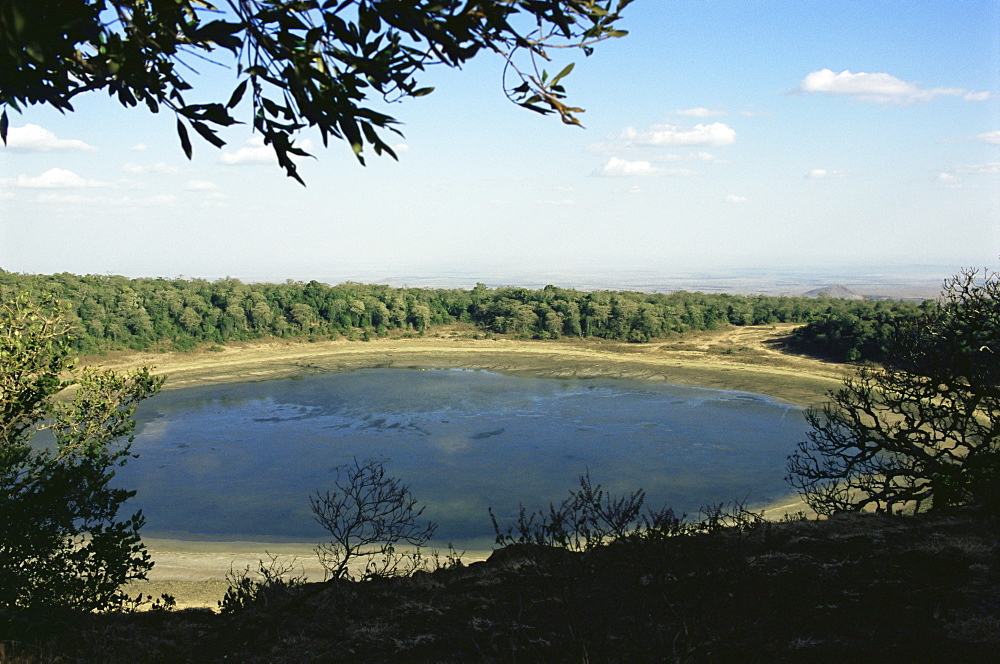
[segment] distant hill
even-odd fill
[[[842,285],[834,285],[830,286],[813,289],[802,294],[806,297],[823,297],[838,298],[852,300],[860,300],[867,299],[866,296],[857,293]]]

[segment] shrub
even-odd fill
[[[1000,285],[1000,274],[967,270],[945,283],[941,302],[897,332],[883,366],[862,366],[837,390],[830,393],[831,402],[821,410],[810,410],[806,417],[812,429],[788,461],[788,480],[819,514],[868,509],[884,512],[974,504],[1000,510]]]
[[[336,469],[335,490],[317,491],[309,500],[315,520],[331,534],[330,541],[319,545],[315,550],[329,579],[364,579],[405,574],[421,566],[422,560],[419,549],[430,540],[438,527],[434,522],[418,523],[425,508],[419,507],[409,488],[398,479],[387,475],[382,460],[367,460],[361,463],[356,459]],[[395,546],[401,543],[417,548],[415,553],[397,553]],[[350,568],[356,561],[365,565],[361,573],[352,573]]]
[[[631,536],[657,537],[677,534],[683,530],[684,516],[677,517],[671,508],[643,511],[645,492],[641,489],[617,497],[605,492],[599,484],[593,484],[588,472],[579,477],[579,489],[570,491],[569,496],[558,505],[550,504],[547,512],[540,510],[530,513],[521,505],[516,523],[502,529],[491,507],[489,512],[498,545],[529,544],[561,547],[577,551],[590,550],[615,540]]]
[[[305,574],[291,575],[294,568],[294,559],[289,562],[279,562],[278,557],[268,553],[269,561],[259,560],[256,572],[251,572],[251,568],[248,564],[243,570],[237,571],[232,568],[226,576],[229,586],[223,598],[218,604],[222,613],[228,614],[240,612],[253,605],[266,609],[288,598],[290,592],[305,582]]]
[[[130,601],[121,589],[126,582],[144,578],[152,564],[138,534],[145,520],[140,511],[122,520],[118,511],[135,492],[110,485],[116,470],[130,458],[129,444],[135,424],[132,415],[140,402],[158,392],[164,379],[151,376],[149,368],[124,373],[90,370],[76,371],[69,357],[68,326],[52,301],[36,306],[23,297],[0,305],[0,610],[61,608],[99,610],[125,607]],[[60,392],[73,386],[72,399],[61,398]]]

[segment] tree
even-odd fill
[[[24,297],[0,304],[0,610],[61,607],[97,611],[121,606],[127,599],[120,587],[130,580],[143,579],[152,565],[138,533],[144,521],[140,511],[122,520],[118,513],[124,502],[136,492],[110,486],[116,470],[130,458],[129,444],[135,424],[132,416],[139,403],[158,391],[164,379],[151,376],[148,367],[127,373],[87,370],[77,374],[69,358],[68,327],[52,305],[34,306]],[[62,391],[73,386],[72,399],[62,398]]]
[[[967,270],[945,282],[940,302],[899,330],[882,366],[864,365],[837,390],[830,393],[831,402],[821,410],[810,410],[806,417],[812,429],[788,461],[789,481],[818,513],[870,509],[891,513],[905,507],[915,510],[965,504],[981,504],[997,510],[1000,503],[1000,274]]]
[[[349,567],[356,560],[365,560],[365,568],[361,579],[397,574],[400,563],[413,557],[395,552],[395,545],[402,543],[418,548],[427,543],[437,530],[434,522],[418,523],[425,507],[419,507],[409,488],[398,479],[387,475],[382,460],[354,461],[338,467],[334,491],[315,492],[310,498],[310,505],[316,521],[330,533],[332,540],[317,547],[316,551],[329,579],[354,579]]]
[[[154,113],[165,107],[176,114],[179,139],[189,159],[192,152],[187,126],[217,147],[224,145],[216,129],[238,123],[236,111],[248,89],[252,103],[246,114],[289,176],[301,181],[292,157],[308,154],[294,143],[296,133],[307,126],[318,129],[325,145],[331,136],[348,142],[362,164],[365,144],[378,153],[396,157],[381,131],[398,132],[396,119],[374,108],[372,96],[391,102],[427,94],[433,89],[419,86],[418,77],[433,64],[457,68],[483,51],[493,51],[506,61],[503,85],[510,100],[541,114],[556,113],[565,123],[578,124],[580,109],[566,105],[562,79],[572,70],[572,63],[553,76],[540,67],[555,49],[580,49],[588,56],[596,42],[626,34],[614,26],[629,0],[227,0],[218,7],[205,0],[5,0],[0,6],[0,106],[23,107],[42,103],[69,112],[77,94],[104,89],[124,106],[144,105]],[[190,104],[185,96],[194,88],[189,74],[208,62],[235,70],[234,87],[215,101]],[[7,110],[0,120],[0,135],[6,142]]]

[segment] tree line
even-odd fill
[[[32,275],[0,271],[0,296],[27,293],[37,298],[51,297],[64,304],[76,352],[91,353],[120,349],[190,349],[201,343],[223,343],[267,337],[288,337],[368,339],[396,332],[422,334],[434,326],[461,323],[473,324],[483,333],[535,339],[589,337],[642,343],[696,330],[710,330],[726,325],[761,325],[792,322],[811,324],[796,332],[791,342],[795,350],[833,355],[838,359],[875,359],[880,341],[899,319],[916,317],[922,306],[902,301],[722,294],[680,291],[667,294],[624,291],[582,291],[549,286],[539,289],[477,285],[471,289],[427,289],[347,282],[332,286],[318,282],[244,283],[236,279],[130,278],[108,275]]]
[[[933,310],[934,301],[925,301],[919,305],[880,307],[875,307],[863,310],[838,310],[825,314],[803,326],[793,330],[785,344],[792,350],[822,357],[839,362],[857,362],[861,361],[884,362],[891,352],[898,330],[912,325],[917,319]]]

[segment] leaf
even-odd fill
[[[201,122],[194,121],[191,126],[207,141],[211,143],[218,148],[225,146],[225,141],[218,137],[213,130],[211,130],[208,126]]]
[[[189,160],[192,158],[192,146],[187,131],[179,117],[177,123],[177,130],[182,146],[183,151]]]
[[[518,105],[529,110],[533,111],[542,115],[546,115],[552,112],[550,109],[546,109],[535,105],[529,102],[518,103]]]
[[[8,119],[6,108],[0,116],[0,136],[5,146],[7,143]]]
[[[199,41],[213,42],[222,47],[235,52],[239,49],[243,42],[236,34],[245,28],[239,23],[232,23],[216,20],[207,23],[197,29],[194,34],[195,38]]]
[[[570,63],[553,78],[550,83],[550,87],[554,87],[559,81],[570,73],[575,67],[575,63]]]
[[[226,106],[229,109],[234,108],[241,100],[246,90],[248,81],[245,78],[237,87],[232,94]]]

